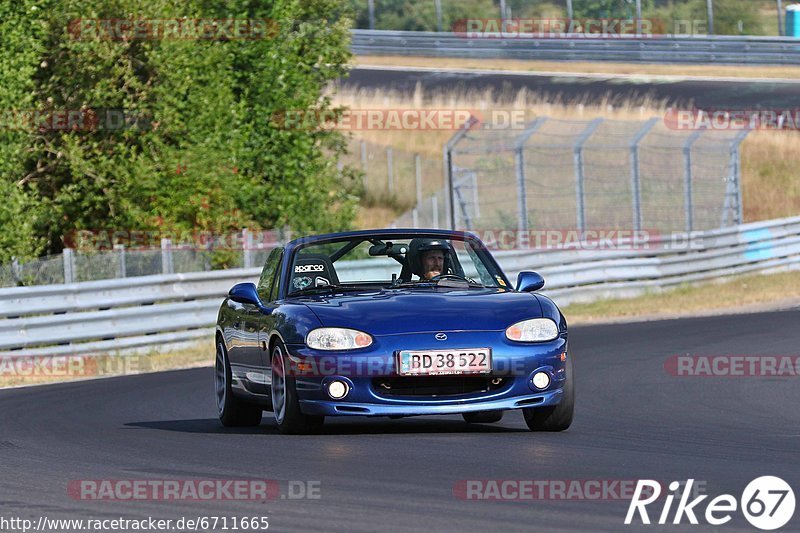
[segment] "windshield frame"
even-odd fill
[[[308,246],[341,242],[342,247],[346,247],[348,241],[360,241],[355,247],[362,243],[377,240],[402,240],[420,238],[442,238],[452,241],[463,242],[465,247],[470,246],[479,260],[483,262],[490,274],[498,282],[496,287],[486,287],[512,291],[514,290],[503,270],[481,240],[471,232],[438,230],[391,229],[380,231],[371,230],[311,236],[294,240],[287,244],[284,256],[283,270],[285,274],[279,290],[281,298],[304,296],[302,292],[290,291],[291,276],[290,271],[295,261],[295,256]],[[365,290],[378,289],[375,284],[366,281],[362,284]],[[382,288],[390,289],[391,280],[387,280]],[[353,282],[353,287],[361,285]],[[428,281],[423,286],[430,286]],[[336,260],[342,259],[339,255]],[[475,284],[469,287],[477,287]]]

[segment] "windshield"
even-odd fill
[[[484,287],[508,288],[504,277],[487,252],[478,242],[453,236],[441,237],[399,236],[388,237],[354,237],[320,243],[313,243],[297,248],[292,259],[288,292],[292,294],[339,289],[429,287],[480,288]]]

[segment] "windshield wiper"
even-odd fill
[[[460,283],[452,280],[440,280],[435,281],[423,280],[418,280],[416,281],[408,281],[391,285],[390,288],[424,287],[436,287],[440,286],[445,287],[454,287],[456,283]],[[469,281],[462,281],[459,286],[466,284],[470,287],[481,288],[486,288],[483,284],[471,280]],[[452,285],[439,284],[443,281],[451,284]]]
[[[313,287],[309,287],[288,293],[289,297],[320,293],[322,292],[341,291],[358,291],[365,290],[363,287],[331,284],[332,285],[325,285]]]

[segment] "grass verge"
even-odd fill
[[[695,65],[677,65],[601,62],[571,62],[537,61],[502,59],[435,58],[425,57],[386,56],[356,56],[353,66],[400,66],[448,69],[503,70],[535,73],[546,72],[573,74],[581,73],[637,76],[720,77],[754,79],[763,78],[800,79],[800,67],[782,66]]]
[[[681,286],[667,291],[647,294],[634,298],[605,300],[584,304],[573,304],[561,309],[570,324],[584,324],[628,320],[649,320],[708,314],[725,314],[743,312],[755,312],[800,306],[800,271],[790,271],[771,274],[760,274],[741,276],[701,284]]]
[[[169,351],[158,352],[154,350],[131,354],[72,355],[49,357],[0,358],[0,388],[13,387],[82,380],[116,376],[140,374],[170,370],[210,366],[214,361],[214,347],[212,339],[182,346]]]

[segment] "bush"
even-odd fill
[[[254,229],[284,227],[305,231],[339,230],[351,226],[356,198],[342,185],[354,171],[336,169],[336,159],[346,148],[340,133],[283,129],[270,118],[292,108],[315,112],[331,107],[320,95],[324,85],[344,74],[349,53],[349,18],[336,0],[276,0],[270,3],[235,0],[224,2],[161,0],[0,0],[2,32],[0,109],[29,108],[48,113],[70,110],[120,111],[133,121],[129,128],[106,130],[85,127],[1,132],[0,180],[15,196],[0,220],[21,214],[23,227],[30,227],[33,234],[14,237],[33,242],[17,249],[40,252],[33,241],[44,238],[48,253],[57,253],[63,246],[62,237],[73,230],[115,228],[146,230],[231,232],[248,226]],[[275,21],[278,35],[258,40],[121,40],[77,38],[72,20],[91,18],[182,18],[267,18]]]

